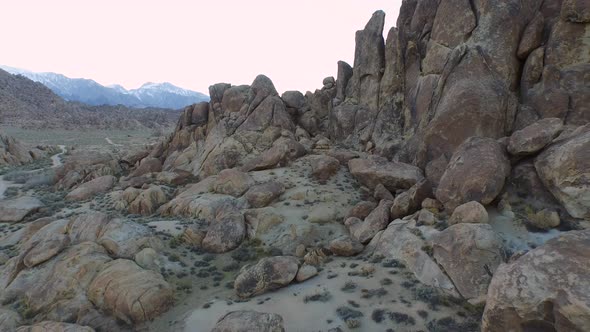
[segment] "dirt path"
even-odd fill
[[[110,144],[114,146],[124,146],[121,144],[117,144],[113,142],[110,138],[106,137],[105,136],[105,140]]]

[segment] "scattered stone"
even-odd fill
[[[318,271],[316,267],[312,265],[304,264],[299,268],[299,269],[295,278],[297,282],[302,282],[311,278],[317,275]]]
[[[364,246],[359,242],[355,240],[348,236],[344,236],[331,241],[328,248],[334,255],[341,256],[349,257],[350,256],[354,256],[360,253],[364,250]]]
[[[276,256],[261,259],[256,265],[244,268],[236,278],[234,285],[237,295],[243,298],[247,298],[277,289],[286,286],[294,280],[297,274],[299,267],[297,258],[290,256]]]
[[[554,211],[547,209],[543,209],[533,214],[528,216],[528,220],[530,224],[539,229],[545,230],[549,229],[554,228],[560,225],[560,218],[558,213]]]
[[[393,201],[394,197],[390,191],[385,188],[382,184],[378,184],[375,189],[374,192],[374,198],[380,201],[381,200],[388,200]]]
[[[454,210],[449,220],[449,224],[453,225],[459,223],[488,223],[489,219],[487,211],[484,206],[479,203],[475,201],[470,202],[466,203],[459,206]]]

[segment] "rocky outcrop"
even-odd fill
[[[529,252],[511,263],[500,265],[494,274],[488,290],[487,301],[482,322],[482,331],[537,330],[568,331],[585,331],[590,324],[590,299],[587,291],[590,287],[589,280],[586,276],[590,273],[589,259],[590,249],[590,230],[570,232],[548,242],[544,245]]]
[[[353,159],[348,162],[349,169],[353,176],[363,185],[373,190],[379,184],[381,184],[390,191],[394,192],[399,189],[408,189],[424,178],[421,170],[414,166],[397,162],[391,162],[384,158],[375,156],[368,159]]]
[[[256,312],[257,311],[232,311],[221,317],[211,332],[245,332],[249,331],[270,332],[284,332],[285,330],[282,316],[277,314]]]
[[[345,224],[348,228],[352,238],[357,241],[364,244],[369,242],[378,232],[386,228],[390,221],[390,210],[393,203],[387,200],[382,200],[376,208],[361,222],[355,218],[350,218],[346,220]]]
[[[33,157],[27,149],[18,141],[13,138],[3,134],[4,133],[0,132],[0,166],[11,165],[11,166],[24,164],[29,163],[33,161]]]
[[[565,208],[570,215],[577,218],[590,218],[590,175],[587,173],[590,168],[590,126],[587,125],[579,128],[571,134],[552,145],[540,154],[535,161],[535,167],[541,180],[553,195]]]
[[[89,300],[102,310],[112,313],[116,317],[130,324],[147,321],[164,312],[173,303],[173,290],[160,274],[140,268],[134,261],[119,259],[107,263],[92,281],[88,289]]]
[[[234,285],[237,295],[243,298],[251,297],[257,295],[285,286],[292,282],[295,278],[297,274],[299,266],[298,260],[294,257],[290,256],[277,256],[262,259],[253,266],[244,267],[236,279]]]
[[[250,206],[254,208],[259,208],[267,206],[270,204],[283,194],[285,190],[284,186],[279,182],[272,181],[252,186],[244,195]]]

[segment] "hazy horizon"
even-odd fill
[[[235,84],[250,84],[257,74],[264,74],[270,77],[279,91],[292,90],[311,91],[321,87],[323,77],[336,75],[337,60],[353,62],[355,31],[363,28],[373,12],[380,9],[387,13],[385,35],[391,26],[395,26],[401,1],[372,0],[368,1],[323,1],[319,3],[308,0],[285,3],[263,0],[249,2],[233,1],[215,4],[181,0],[166,2],[133,0],[122,2],[110,0],[90,4],[72,0],[42,1],[25,0],[4,5],[6,13],[11,13],[0,22],[0,29],[13,32],[5,36],[3,52],[0,56],[0,64],[36,72],[54,72],[73,78],[91,79],[105,86],[119,84],[128,89],[137,88],[147,82],[169,82],[180,87],[205,93],[210,85],[220,82]]]

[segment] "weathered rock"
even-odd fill
[[[392,205],[392,201],[382,200],[379,204],[365,219],[360,225],[354,225],[348,228],[352,238],[364,244],[368,242],[380,231],[386,228],[389,223],[390,211]]]
[[[545,118],[527,127],[513,133],[510,137],[507,149],[509,153],[519,156],[533,154],[539,151],[549,144],[561,131],[563,127],[563,123],[561,119],[555,118]]]
[[[535,167],[541,180],[553,195],[566,209],[569,214],[576,218],[590,218],[590,177],[587,170],[590,169],[590,126],[585,126],[580,128],[568,138],[550,146],[538,156],[535,162]]]
[[[222,214],[224,215],[211,222],[211,225],[208,227],[207,232],[201,243],[202,247],[209,252],[222,253],[232,250],[238,247],[246,237],[246,228],[243,214],[238,212],[229,212]]]
[[[304,264],[299,268],[295,280],[298,282],[302,282],[307,280],[317,275],[318,271],[316,267],[312,265]]]
[[[530,224],[539,229],[549,229],[554,228],[560,225],[560,218],[557,212],[547,209],[543,209],[533,214],[528,216],[528,220]]]
[[[213,184],[213,190],[218,193],[221,194],[231,195],[235,197],[238,197],[245,193],[254,183],[252,178],[246,173],[240,171],[236,169],[228,169],[220,172],[217,178]]]
[[[529,329],[539,331],[585,331],[590,324],[590,299],[588,291],[590,287],[590,279],[586,277],[590,272],[590,230],[569,232],[542,245],[510,263],[500,265],[494,274],[488,290],[486,305],[482,322],[482,331],[519,331]]]
[[[286,286],[293,281],[296,276],[299,267],[297,258],[289,256],[276,256],[262,259],[253,266],[245,267],[236,278],[234,286],[238,296],[245,298],[254,296]]]
[[[378,184],[375,188],[374,193],[374,198],[380,201],[381,200],[388,200],[393,201],[394,197],[392,193],[388,190],[382,184]]]
[[[431,226],[436,224],[437,221],[435,215],[430,210],[426,209],[423,209],[418,212],[416,220],[418,225],[427,225]]]
[[[358,203],[349,211],[349,212],[346,218],[355,217],[360,219],[364,219],[376,208],[377,204],[373,202],[369,201],[362,201]]]
[[[152,248],[144,248],[139,252],[135,255],[134,260],[140,267],[150,270],[155,271],[159,271],[162,264],[162,260],[156,251]]]
[[[28,163],[33,161],[32,157],[23,145],[18,141],[13,138],[3,134],[4,133],[0,133],[0,165],[20,165]]]
[[[246,225],[247,233],[249,238],[259,238],[264,235],[268,233],[275,227],[279,225],[284,221],[284,217],[280,214],[273,208],[268,207],[264,208],[253,209],[247,210],[244,214]]]
[[[267,206],[270,204],[283,194],[285,190],[284,186],[281,183],[273,181],[268,182],[252,186],[246,193],[244,196],[248,202],[251,207],[255,208],[259,208]]]
[[[262,313],[254,311],[233,311],[220,318],[219,320],[211,332],[248,332],[252,331],[263,332],[283,332],[285,331],[283,319],[280,315],[271,313]]]
[[[454,210],[449,220],[449,224],[468,223],[488,223],[489,219],[487,211],[484,206],[479,203],[475,201],[470,202],[466,203],[459,206]]]
[[[18,326],[22,324],[22,319],[18,313],[14,311],[6,309],[0,309],[0,332],[10,332],[15,331]]]
[[[146,215],[150,215],[154,213],[159,207],[168,201],[167,197],[162,188],[158,186],[152,185],[148,189],[141,191],[139,195],[131,202],[128,209],[129,213],[136,214]]]
[[[0,222],[17,222],[21,221],[28,215],[36,211],[45,205],[37,198],[24,196],[15,199],[9,200],[0,201]]]
[[[446,273],[451,279],[459,292],[465,299],[476,299],[487,295],[487,288],[497,267],[504,261],[502,242],[493,230],[490,225],[469,224],[454,225],[435,235],[430,239],[432,244],[434,258],[444,269]]]
[[[74,201],[78,201],[87,199],[97,194],[106,192],[112,188],[116,183],[118,179],[111,175],[105,175],[107,176],[102,176],[88,182],[82,184],[72,191],[66,196],[66,200]]]
[[[93,280],[88,289],[88,298],[99,308],[130,324],[134,324],[150,320],[167,310],[173,301],[173,290],[160,274],[140,268],[134,261],[119,259],[106,264]]]
[[[543,15],[539,12],[532,21],[528,23],[527,27],[525,29],[518,48],[517,52],[517,56],[521,59],[526,59],[531,52],[540,46],[543,40],[543,32],[545,21]]]
[[[427,198],[433,196],[431,184],[429,180],[423,179],[410,188],[410,189],[395,197],[390,213],[392,219],[402,218],[415,212],[418,210],[422,202]]]
[[[458,206],[469,201],[476,201],[486,205],[492,202],[503,189],[506,178],[510,171],[510,164],[502,147],[495,140],[488,138],[472,137],[463,143],[453,155],[436,191],[436,198],[445,205],[446,209],[453,210]]]
[[[336,174],[340,168],[340,162],[336,158],[324,155],[320,156],[313,157],[310,161],[312,172],[313,177],[321,181],[326,181]]]
[[[28,326],[22,326],[17,329],[16,328],[16,332],[94,332],[95,330],[89,327],[76,324],[67,323],[50,321],[44,321]]]
[[[146,225],[129,222],[119,219],[111,219],[101,230],[100,237],[95,241],[101,245],[114,257],[121,258],[133,259],[136,253],[145,247],[160,247],[160,241]]]
[[[363,251],[364,247],[361,243],[347,236],[344,236],[331,241],[328,248],[334,255],[347,257],[350,256],[355,256]]]
[[[162,164],[160,160],[156,158],[151,157],[147,157],[141,161],[138,167],[131,173],[130,177],[134,177],[141,176],[150,173],[162,172]]]
[[[426,241],[419,236],[420,232],[416,231],[412,221],[395,220],[383,231],[378,233],[368,245],[366,251],[372,253],[373,256],[377,256],[386,259],[395,259],[400,261],[405,264],[408,269],[413,272],[418,280],[423,283],[439,289],[453,296],[459,296],[452,282],[433,259],[422,249],[426,247]]]
[[[393,193],[398,189],[408,189],[424,178],[421,170],[414,166],[398,162],[390,162],[383,158],[377,157],[372,157],[368,159],[352,159],[348,162],[348,166],[353,176],[363,185],[373,190],[380,183]]]

